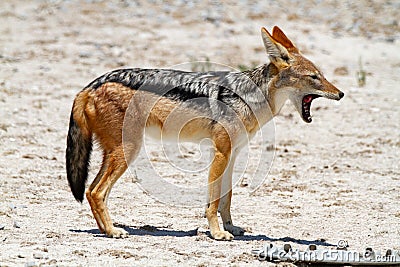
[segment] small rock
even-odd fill
[[[334,70],[334,74],[340,76],[345,76],[349,75],[349,69],[348,71],[347,67],[343,66],[341,67],[339,67]]]
[[[240,185],[240,187],[247,187],[248,185],[248,183],[243,181],[242,181]]]
[[[25,263],[25,267],[35,267],[39,265],[37,263],[32,261],[33,262],[29,262]]]
[[[51,265],[56,265],[57,261],[58,260],[52,259],[46,264]]]
[[[16,221],[14,221],[13,226],[15,228],[21,228],[20,224]]]
[[[4,230],[5,226],[5,225],[0,224],[0,230]]]
[[[79,53],[79,57],[84,58],[88,58],[92,57],[92,54],[90,52],[82,51]]]
[[[396,38],[392,36],[390,37],[388,37],[384,40],[389,43],[394,43],[396,40]]]
[[[34,253],[33,256],[34,259],[43,259],[43,255],[38,253]]]

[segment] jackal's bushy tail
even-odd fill
[[[92,152],[92,134],[88,127],[84,108],[87,102],[87,93],[83,90],[76,98],[71,112],[68,135],[67,137],[66,164],[67,177],[70,188],[76,200],[82,202],[84,197],[85,185],[88,176],[88,172],[91,150]]]

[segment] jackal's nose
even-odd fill
[[[344,93],[342,91],[341,93],[340,91],[339,96],[340,99],[344,97]]]

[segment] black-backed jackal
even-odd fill
[[[339,100],[345,95],[328,81],[313,63],[306,59],[278,27],[274,27],[271,35],[264,27],[261,31],[262,37],[270,62],[252,70],[241,72],[211,72],[199,73],[165,69],[123,69],[110,72],[96,79],[86,87],[76,96],[72,109],[67,140],[66,160],[67,176],[74,197],[79,201],[83,200],[93,139],[95,137],[103,151],[103,162],[99,172],[86,192],[86,196],[101,232],[111,237],[124,237],[129,234],[124,230],[113,226],[106,203],[111,188],[138,154],[142,144],[144,129],[148,127],[155,129],[164,136],[178,135],[180,140],[197,141],[209,137],[213,142],[215,152],[209,173],[206,214],[212,238],[219,240],[231,240],[236,235],[244,235],[244,229],[233,225],[230,212],[232,192],[232,171],[236,156],[251,136],[278,113],[287,99],[293,103],[303,120],[307,123],[311,122],[310,108],[313,100],[319,97]],[[222,219],[224,231],[220,229],[217,214],[219,210]],[[123,127],[128,127],[128,136],[123,136]],[[124,125],[127,116],[131,117],[128,125]],[[225,187],[225,194],[221,194],[222,187]],[[170,116],[173,112],[182,116]]]

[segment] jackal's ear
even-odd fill
[[[272,33],[272,37],[278,42],[282,45],[290,52],[299,52],[298,50],[291,41],[283,32],[278,26],[274,26]]]
[[[280,69],[281,68],[286,68],[290,66],[289,59],[290,59],[288,50],[276,40],[271,35],[264,27],[261,29],[261,33],[265,48],[268,55],[271,61],[274,65]]]

